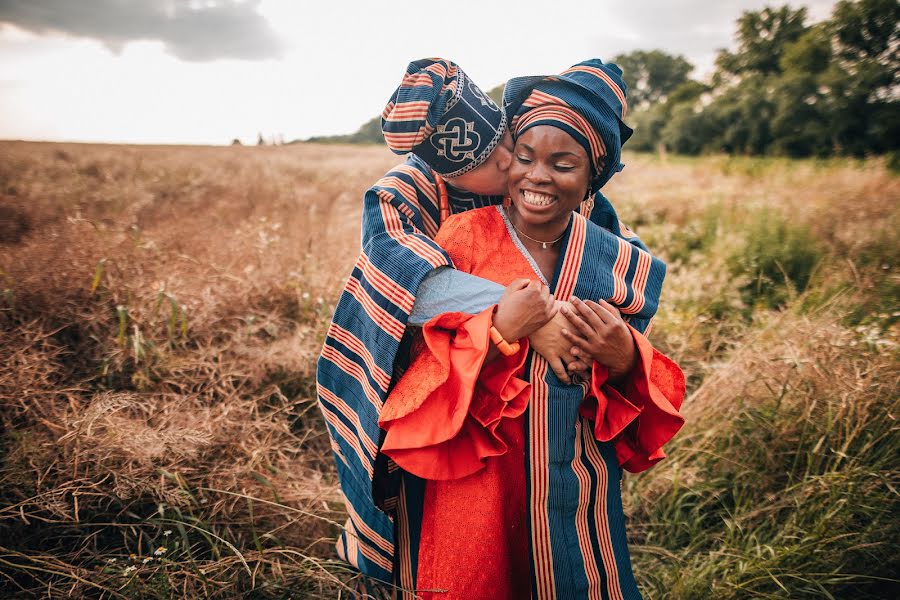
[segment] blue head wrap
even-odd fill
[[[472,170],[484,162],[499,142],[506,128],[506,118],[499,106],[476,86],[455,63],[444,59],[434,58],[410,62],[402,81],[382,113],[382,131],[388,147],[397,154],[412,152],[421,158],[438,173],[448,177],[454,177]]]
[[[613,175],[624,167],[621,163],[621,148],[634,131],[623,122],[627,109],[627,88],[621,77],[621,69],[613,63],[605,64],[598,59],[591,59],[577,64],[558,75],[514,78],[507,82],[504,92],[503,104],[506,114],[511,116],[511,126],[514,136],[520,135],[529,128],[538,125],[552,125],[565,130],[585,148],[594,170],[591,185],[594,192],[604,185]]]

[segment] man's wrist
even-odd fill
[[[495,310],[492,320],[492,326],[502,335],[504,339],[510,343],[518,341],[521,337],[520,332],[511,324],[506,322],[502,315]]]

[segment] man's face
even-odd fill
[[[447,178],[448,183],[456,187],[476,194],[492,196],[503,195],[507,194],[507,177],[513,150],[513,142],[510,133],[507,129],[499,143],[487,160],[472,171],[456,177]]]

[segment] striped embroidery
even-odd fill
[[[622,312],[631,314],[638,313],[643,307],[645,303],[644,292],[646,288],[651,262],[651,258],[649,254],[638,249],[634,249],[637,256],[637,263],[635,271],[631,281],[633,296],[632,302],[626,307],[622,308]]]
[[[342,540],[338,540],[337,548],[339,557],[353,566],[359,569],[359,562],[358,557],[359,553],[358,548],[357,538],[352,520],[348,517],[345,523],[344,528],[347,535],[343,536]]]
[[[379,180],[376,184],[376,187],[396,190],[402,198],[408,201],[414,201],[417,196],[415,189],[412,185],[392,173]]]
[[[582,435],[585,451],[583,455],[596,472],[598,480],[596,490],[594,509],[594,516],[597,534],[596,543],[600,550],[607,577],[607,590],[610,600],[624,600],[618,576],[618,569],[611,539],[607,508],[607,497],[609,481],[609,474],[604,460],[600,452],[591,427],[582,427]]]
[[[393,198],[389,193],[382,190],[377,193],[384,202],[380,206],[386,232],[392,238],[415,253],[435,267],[444,265],[448,262],[440,252],[416,236],[408,233],[405,229],[396,210],[403,212],[410,221],[414,220],[414,216],[409,208],[403,205],[397,206],[390,203]],[[385,196],[389,197],[386,201]]]
[[[399,342],[405,329],[405,325],[388,313],[376,303],[365,291],[361,286],[359,280],[351,276],[348,281],[345,287],[345,291],[351,294],[362,307],[373,322]]]
[[[398,501],[399,505],[396,530],[398,536],[399,584],[402,589],[400,599],[405,600],[409,598],[415,598],[415,582],[413,577],[412,564],[413,559],[410,538],[410,527],[406,496],[405,483],[402,479]]]
[[[359,365],[348,358],[342,353],[333,347],[329,346],[324,348],[321,356],[332,363],[343,372],[359,382],[366,396],[376,410],[380,410],[383,404],[380,395],[372,386],[364,369]]]
[[[389,556],[393,556],[394,550],[394,545],[369,527],[356,511],[350,501],[345,502],[351,520],[358,526],[358,530],[369,540]],[[391,571],[390,565],[385,570]]]
[[[572,218],[572,226],[565,257],[560,272],[554,295],[557,299],[566,300],[570,298],[575,287],[583,257],[586,229],[586,219],[575,212]]]
[[[612,271],[614,285],[613,294],[609,302],[620,307],[627,297],[627,287],[625,281],[626,276],[630,262],[632,246],[620,238],[617,239],[618,249],[617,258]]]
[[[621,236],[625,238],[630,240],[636,238],[637,238],[637,234],[634,233],[628,226],[621,222],[619,223]]]
[[[371,262],[366,254],[362,253],[357,263],[357,267],[361,270],[366,280],[383,296],[392,302],[405,313],[409,313],[412,309],[415,298],[410,292],[395,282]]]
[[[529,409],[529,441],[531,532],[533,573],[538,600],[551,600],[555,598],[555,584],[548,509],[549,489],[548,387],[545,380],[548,369],[547,361],[537,354],[532,354],[532,364],[530,378],[532,385],[532,393]]]
[[[590,429],[590,427],[583,427],[583,419],[579,418],[575,424],[575,437],[574,456],[572,462],[572,468],[577,478],[579,486],[578,507],[576,511],[576,527],[578,542],[584,564],[585,572],[588,583],[588,600],[602,600],[601,587],[602,577],[597,565],[594,553],[594,543],[590,534],[589,511],[591,504],[591,497],[594,492],[591,485],[591,476],[581,461],[584,454],[583,446],[581,438],[583,429]]]
[[[586,136],[592,152],[596,156],[605,156],[606,150],[602,138],[580,113],[568,107],[557,104],[547,104],[535,108],[519,118],[518,122],[515,126],[517,131],[535,121],[540,121],[544,119],[550,119],[559,121],[572,127]]]
[[[584,72],[598,77],[604,80],[616,96],[622,106],[622,118],[624,118],[627,112],[627,104],[625,94],[613,80],[603,70],[585,65],[579,65],[562,72],[565,74],[575,72]]]
[[[364,541],[354,530],[348,529],[346,537],[348,546],[352,545],[358,548],[358,553],[371,562],[388,572],[392,570],[392,563],[371,546]],[[359,569],[357,557],[357,564],[353,565]],[[364,521],[357,521],[361,526]],[[356,522],[351,519],[351,524]]]
[[[371,459],[367,458],[358,440],[351,430],[331,411],[326,408],[324,404],[320,401],[319,406],[327,423],[331,425],[339,435],[340,439],[346,443],[356,452],[361,464],[369,475],[370,478],[373,474],[373,464]],[[349,467],[349,464],[345,457],[341,454],[344,463]]]
[[[345,417],[355,428],[359,438],[362,442],[372,460],[375,458],[378,448],[374,441],[368,436],[364,430],[357,414],[351,410],[347,404],[330,390],[320,384],[318,388],[319,395]]]
[[[370,376],[376,381],[383,391],[386,391],[390,383],[390,375],[375,364],[374,358],[363,342],[349,331],[333,322],[328,331],[328,336],[333,339],[339,342],[360,357],[369,371]]]
[[[549,391],[546,379],[549,372],[547,361],[533,352],[531,373],[532,395],[529,410],[529,456],[531,487],[532,556],[537,595],[539,599],[550,599],[555,597],[555,580],[550,535],[548,502],[549,498]],[[576,282],[584,251],[586,219],[574,213],[572,227],[554,296],[563,300],[570,298]]]
[[[418,141],[429,134],[431,133],[427,130],[423,132],[389,132],[385,131],[383,135],[387,143],[393,146],[415,146]]]
[[[391,103],[387,106],[382,116],[387,121],[392,122],[415,121],[425,120],[431,101],[410,101],[402,103],[402,105],[395,105]],[[427,80],[427,84],[430,89],[432,80],[426,74],[422,74],[414,78],[417,80],[423,77]],[[412,81],[413,85],[418,85],[417,81]]]

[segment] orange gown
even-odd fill
[[[427,480],[419,543],[417,593],[424,598],[460,599],[483,598],[528,598],[531,593],[531,557],[525,457],[528,442],[524,416],[530,400],[531,384],[522,377],[531,352],[525,339],[516,355],[484,362],[490,345],[489,330],[495,306],[477,314],[449,313],[437,316],[424,326],[409,367],[387,398],[379,421],[386,434],[381,450],[404,470]],[[599,441],[612,443],[622,468],[634,471],[644,470],[665,456],[661,448],[684,423],[678,412],[684,392],[684,378],[676,364],[653,348],[643,335],[632,329],[639,355],[638,365],[619,389],[606,384],[606,368],[595,362],[580,413],[593,421],[594,434]],[[456,268],[508,286],[516,278],[542,278],[534,264],[512,238],[502,214],[494,206],[456,215],[446,222],[434,240],[450,254]]]

